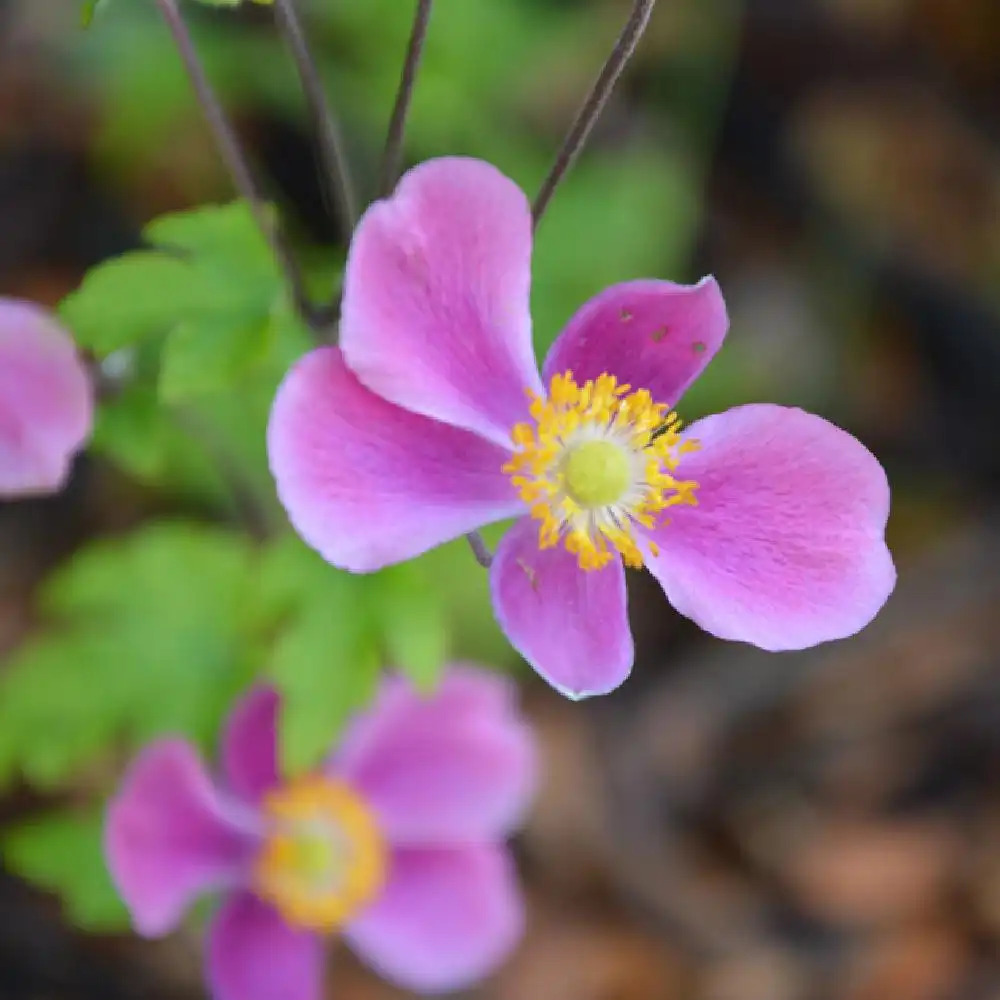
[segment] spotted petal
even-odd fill
[[[503,848],[491,846],[471,846],[447,850],[415,849],[395,851],[390,863],[389,878],[381,897],[346,928],[346,937],[359,954],[380,974],[408,990],[435,993],[465,988],[492,972],[514,947],[523,932],[523,907],[511,858]]]
[[[441,158],[416,166],[403,177],[391,198],[374,203],[357,227],[346,265],[340,339],[348,364],[368,388],[404,408],[478,433],[501,444],[508,443],[511,426],[527,417],[526,388],[540,389],[532,348],[529,303],[531,239],[531,212],[522,190],[492,166],[474,159]]]
[[[516,514],[522,508],[507,475],[500,470],[509,454],[475,434],[405,411],[367,390],[347,367],[338,348],[322,348],[302,358],[285,378],[275,401],[268,429],[269,458],[279,495],[297,532],[330,563],[357,572],[367,572],[410,558],[484,524]]]
[[[449,667],[438,689],[430,696],[419,694],[405,678],[393,677],[384,683],[373,706],[351,726],[331,767],[360,791],[377,814],[381,828],[393,844],[424,845],[458,844],[504,837],[520,824],[535,786],[535,749],[531,731],[517,711],[515,686],[508,680],[470,667]]]
[[[600,570],[582,571],[575,557],[561,545],[543,550],[538,547],[538,523],[524,517],[506,534],[499,545],[489,574],[496,617],[511,643],[545,680],[566,696],[576,699],[610,692],[624,681],[631,669],[634,650],[626,612],[627,599],[623,566],[617,558]]]
[[[609,287],[580,308],[552,346],[542,370],[547,384],[553,375],[571,371],[578,384],[607,372],[636,389],[647,388],[655,401],[674,406],[720,348],[729,325],[725,304],[715,278],[707,277],[693,287],[655,280],[638,280]]]
[[[320,1000],[323,996],[324,947],[319,936],[290,928],[272,908],[248,893],[237,893],[225,902],[215,917],[209,935],[207,972],[212,997],[216,1000]]]
[[[0,298],[0,496],[19,496],[49,493],[60,489],[68,476],[72,459],[90,434],[93,402],[90,380],[70,337],[46,312],[30,303]]]
[[[109,805],[105,834],[105,851],[109,870],[140,934],[151,937],[165,934],[176,925],[190,902],[200,893],[239,883],[255,843],[247,829],[213,787],[193,747],[181,740],[164,740],[147,747],[132,764],[119,791]]]
[[[661,552],[646,562],[675,608],[718,637],[748,642],[768,650],[798,649],[854,634],[872,619],[893,590],[896,573],[883,537],[889,508],[889,490],[884,471],[871,453],[853,437],[825,420],[800,410],[771,405],[749,405],[693,423],[686,435],[701,442],[700,450],[684,457],[679,475],[699,481],[698,506],[670,508],[669,522],[650,534]]]

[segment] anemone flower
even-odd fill
[[[324,940],[338,932],[378,973],[413,991],[436,992],[462,988],[490,973],[507,955],[522,935],[523,905],[504,838],[520,824],[534,787],[534,748],[531,734],[515,706],[513,686],[501,678],[465,667],[452,667],[433,697],[421,697],[400,677],[385,682],[371,710],[355,719],[330,757],[317,772],[286,781],[279,774],[276,747],[279,695],[269,687],[254,688],[235,708],[223,732],[220,778],[210,778],[192,745],[180,739],[164,739],[147,746],[134,761],[108,811],[104,846],[109,869],[139,933],[156,938],[174,929],[195,897],[208,891],[223,896],[207,935],[207,978],[214,1000],[319,1000],[323,995]]]
[[[489,571],[495,615],[512,644],[547,681],[572,698],[605,693],[620,685],[631,669],[634,650],[626,612],[625,567],[648,567],[675,609],[714,635],[771,650],[797,649],[854,634],[873,618],[895,585],[895,570],[883,537],[890,503],[886,475],[873,455],[849,433],[798,409],[765,404],[738,407],[683,428],[673,408],[722,345],[728,323],[724,300],[712,277],[689,287],[655,279],[613,285],[582,306],[556,340],[538,373],[532,350],[529,296],[532,225],[528,200],[515,184],[484,161],[445,157],[409,170],[391,197],[371,205],[355,231],[346,265],[339,347],[317,348],[287,374],[275,400],[268,430],[270,464],[280,498],[300,536],[333,565],[364,573],[407,559],[492,521],[519,518],[502,539]]]

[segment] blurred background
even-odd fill
[[[578,705],[564,702],[520,667],[491,622],[483,575],[463,545],[450,546],[361,591],[272,535],[279,520],[263,460],[261,428],[279,367],[231,394],[256,407],[251,420],[206,395],[160,411],[140,357],[118,358],[127,375],[103,408],[93,446],[62,497],[0,506],[0,999],[154,1000],[202,996],[196,932],[151,945],[129,936],[99,860],[100,806],[133,748],[154,733],[181,728],[207,747],[229,698],[262,668],[311,694],[339,655],[337,607],[364,599],[409,624],[404,639],[389,633],[384,657],[470,656],[518,674],[545,751],[546,783],[518,850],[530,906],[529,934],[509,966],[470,997],[507,1000],[1000,1000],[1000,444],[1000,5],[994,0],[663,0],[586,152],[538,228],[533,303],[540,354],[578,304],[610,282],[639,276],[720,278],[733,318],[727,346],[680,407],[685,420],[747,401],[778,401],[815,410],[858,435],[885,463],[895,492],[889,530],[901,581],[885,612],[859,637],[800,654],[770,655],[710,638],[672,612],[649,577],[630,579],[638,653],[634,677],[614,696]],[[71,0],[4,0],[0,5],[0,293],[56,305],[98,261],[142,245],[142,228],[157,215],[234,197],[153,3],[111,0],[86,31]],[[438,0],[407,133],[407,162],[452,152],[487,157],[533,193],[628,12],[624,0]],[[212,10],[189,4],[189,21],[208,69],[290,223],[316,289],[330,290],[345,248],[319,183],[300,91],[267,9]],[[361,191],[371,197],[413,7],[401,0],[302,0],[315,53],[343,126]],[[240,585],[285,573],[322,596],[322,608],[262,611],[248,623]],[[398,997],[338,949],[331,966],[330,995],[360,1000]]]

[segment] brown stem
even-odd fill
[[[220,155],[228,170],[239,195],[246,201],[258,226],[274,253],[294,301],[303,317],[312,325],[314,320],[313,309],[306,294],[300,273],[283,232],[268,211],[236,135],[206,75],[178,6],[176,0],[156,0],[177,48]]]
[[[579,111],[535,200],[532,208],[533,222],[537,226],[560,182],[577,157],[602,111],[620,75],[635,49],[650,19],[656,0],[635,0],[631,13],[614,47]]]
[[[433,0],[418,0],[411,34],[403,68],[399,87],[389,126],[380,175],[377,195],[382,198],[391,192],[399,175],[405,126],[430,17]]]
[[[274,0],[276,21],[288,44],[303,88],[311,120],[317,136],[322,164],[322,178],[329,202],[339,211],[348,242],[358,220],[358,205],[339,123],[327,99],[322,81],[310,52],[306,36],[293,0]]]

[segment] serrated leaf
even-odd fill
[[[98,810],[80,814],[60,812],[40,817],[4,831],[0,838],[0,848],[5,866],[29,881],[59,894],[69,917],[79,926],[95,932],[123,931],[128,925],[128,915],[114,888],[104,862],[102,846],[103,816]]]
[[[152,524],[125,538],[98,541],[81,550],[45,583],[40,604],[55,627],[15,650],[0,681],[0,778],[10,779],[17,772],[43,787],[56,787],[79,768],[96,759],[120,737],[136,745],[162,732],[185,733],[206,747],[214,743],[218,721],[234,696],[250,682],[261,662],[265,629],[271,624],[250,619],[256,553],[248,539],[235,533],[182,522]]]
[[[168,332],[184,316],[214,308],[213,286],[202,275],[194,273],[188,261],[156,251],[144,250],[127,253],[90,270],[79,289],[65,298],[58,309],[61,318],[73,332],[78,344],[102,357],[154,334]]]
[[[272,286],[277,283],[279,275],[271,250],[256,224],[253,214],[243,200],[219,205],[211,204],[162,216],[150,222],[143,230],[144,239],[157,248],[182,254],[198,269],[223,276],[244,278],[250,293],[260,297],[259,282]],[[220,297],[230,294],[227,288],[219,288]],[[270,300],[270,294],[262,296],[266,300]]]
[[[284,289],[271,252],[245,203],[236,202],[163,216],[148,225],[143,235],[156,249],[132,252],[91,269],[80,288],[65,299],[59,311],[80,344],[101,356],[155,336],[165,337],[160,385],[164,400],[174,402],[200,393],[227,390],[268,353],[274,317],[284,298]]]

